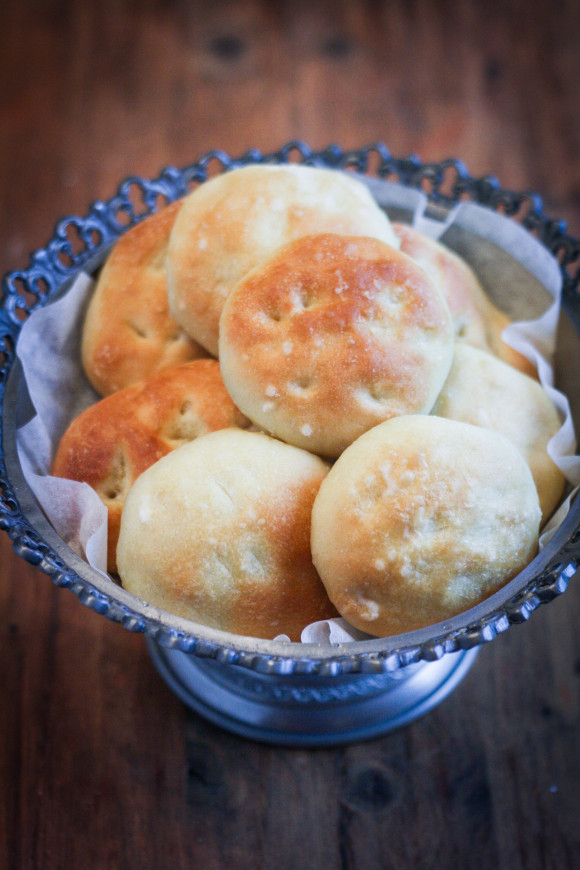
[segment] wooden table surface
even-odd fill
[[[486,647],[460,687],[436,710],[403,730],[363,744],[320,750],[276,749],[227,734],[186,709],[155,673],[142,640],[92,612],[13,554],[6,534],[0,537],[0,868],[156,868],[289,868],[341,868],[565,870],[580,867],[580,582],[574,579],[567,593]],[[58,217],[86,213],[90,200],[111,197],[119,181],[129,174],[155,175],[165,164],[184,166],[212,147],[238,155],[251,146],[270,151],[297,137],[318,149],[334,141],[348,148],[383,140],[397,157],[416,152],[425,161],[459,155],[476,176],[494,172],[506,187],[539,190],[549,213],[568,220],[572,234],[580,235],[580,4],[517,2],[313,2],[126,0],[4,0],[0,10],[0,264],[2,272],[26,265],[29,252],[46,242]],[[567,336],[558,364],[579,403],[574,340]]]

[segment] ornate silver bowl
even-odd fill
[[[297,644],[243,637],[201,626],[154,608],[96,572],[64,543],[49,523],[24,479],[16,444],[16,432],[33,414],[15,347],[26,316],[65,293],[81,269],[90,273],[99,267],[114,241],[126,230],[165,203],[181,197],[212,174],[248,164],[298,161],[317,166],[354,170],[369,178],[390,180],[427,194],[431,215],[440,219],[458,201],[467,200],[515,219],[557,257],[562,273],[564,310],[580,332],[580,243],[566,233],[565,223],[545,216],[538,195],[504,190],[493,177],[473,178],[457,159],[427,165],[412,157],[397,159],[381,144],[346,152],[334,145],[318,153],[295,141],[271,155],[253,150],[236,159],[213,150],[185,169],[165,168],[157,179],[128,178],[109,202],[94,202],[85,218],[68,217],[59,222],[52,238],[44,248],[33,253],[28,267],[4,276],[0,312],[0,527],[11,537],[15,553],[47,574],[57,586],[70,589],[85,605],[134,632],[145,634],[153,661],[165,680],[184,702],[214,722],[244,736],[285,745],[333,745],[377,736],[407,723],[434,707],[456,686],[472,664],[480,647],[515,624],[525,622],[532,612],[564,591],[580,563],[580,500],[576,500],[551,541],[519,575],[483,603],[443,623],[395,637],[338,644]]]

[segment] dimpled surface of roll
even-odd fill
[[[169,315],[165,261],[169,235],[182,202],[176,202],[144,220],[126,232],[114,246],[102,269],[88,307],[82,333],[82,362],[87,377],[99,395],[106,396],[163,370],[207,355],[206,351],[190,338]]]
[[[430,277],[410,258],[377,239],[323,234],[305,237],[287,245],[241,280],[227,300],[220,323],[220,361],[224,381],[235,402],[254,423],[285,441],[324,456],[334,457],[366,430],[392,416],[413,413],[429,413],[446,378],[453,357],[454,335],[448,307]]]
[[[364,184],[344,172],[297,165],[262,165],[242,168],[218,176],[203,184],[186,198],[171,235],[168,256],[169,301],[173,317],[192,337],[214,355],[218,354],[218,327],[222,307],[231,290],[246,273],[273,254],[277,248],[299,237],[316,232],[329,232],[377,237],[398,248],[398,243],[386,215],[379,207]]]
[[[199,623],[239,634],[270,639],[282,633],[297,641],[302,630],[309,622],[336,615],[312,562],[310,547],[310,527],[312,503],[329,467],[321,459],[258,433],[229,429],[207,435],[161,459],[138,479],[130,492],[124,508],[118,548],[119,573],[126,589],[156,606]]]
[[[400,242],[400,249],[419,263],[431,276],[443,294],[449,306],[454,323],[457,341],[488,351],[512,366],[531,376],[536,376],[535,367],[529,360],[503,341],[502,332],[510,323],[509,318],[494,306],[470,266],[454,252],[443,244],[427,236],[413,227],[403,224],[393,223],[392,228]]]
[[[61,439],[53,465],[52,475],[88,483],[98,494],[108,510],[108,571],[116,572],[116,549],[122,511],[127,493],[139,474],[167,453],[211,431],[234,426],[248,426],[249,422],[233,403],[224,386],[217,360],[204,359],[194,361],[165,371],[115,393],[90,406],[71,423]]]
[[[314,562],[337,610],[355,627],[376,636],[391,636],[442,621],[479,603],[517,574],[532,558],[536,550],[540,515],[538,498],[531,473],[521,454],[505,436],[467,424],[430,416],[411,416],[392,419],[370,430],[344,452],[325,479],[314,504],[312,522],[312,549]]]
[[[542,510],[542,522],[546,521],[554,510],[562,494],[565,482],[564,477],[547,452],[547,443],[559,429],[561,424],[558,413],[548,395],[538,382],[489,354],[469,346],[457,344],[451,369],[447,379],[432,411],[434,415],[473,424],[499,432],[509,438],[521,452],[530,467],[537,488]]]

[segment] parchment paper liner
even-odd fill
[[[553,359],[561,296],[561,276],[558,264],[548,251],[516,222],[473,203],[459,203],[443,221],[427,217],[428,201],[422,193],[382,180],[362,178],[393,220],[409,223],[433,238],[438,238],[462,256],[471,265],[493,302],[515,321],[503,331],[503,340],[536,364],[541,383],[561,414],[562,426],[548,444],[548,453],[574,489],[542,531],[540,549],[565,517],[580,480],[580,457],[575,455],[576,441],[568,399],[553,386]],[[33,313],[22,328],[17,349],[35,416],[18,430],[18,448],[25,478],[56,531],[73,550],[106,577],[107,510],[94,490],[85,484],[49,476],[57,444],[71,420],[98,398],[83,374],[80,358],[80,339],[86,307],[93,283],[88,275],[81,273],[65,297]],[[318,622],[304,628],[301,641],[309,643],[343,643],[372,637],[351,627],[343,618]]]

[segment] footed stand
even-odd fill
[[[474,662],[480,648],[448,654],[433,662],[420,662],[390,674],[360,674],[332,677],[316,675],[265,675],[234,665],[223,664],[162,647],[148,638],[149,652],[158,671],[169,686],[187,705],[212,722],[236,734],[275,745],[298,746],[329,746],[351,743],[380,736],[408,724],[437,706],[459,683]]]

